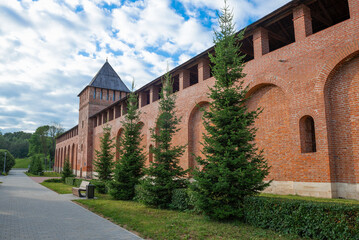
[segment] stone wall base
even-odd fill
[[[359,200],[359,184],[337,183],[327,183],[305,182],[281,181],[273,181],[270,186],[262,192],[268,193],[284,195],[295,195],[316,197],[327,198],[339,198],[354,199]]]

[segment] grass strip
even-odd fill
[[[26,175],[32,177],[61,177],[61,174],[56,172],[44,172],[44,175],[37,175],[27,172],[25,172]]]
[[[16,158],[15,160],[15,164],[13,168],[28,168],[28,167],[30,163],[30,159],[28,158]]]
[[[139,203],[131,201],[122,201],[110,200],[106,197],[108,199],[84,200],[74,200],[94,212],[131,231],[139,233],[141,237],[153,239],[300,239],[298,236],[286,235],[263,229],[247,225],[238,221],[226,222],[218,222],[209,220],[203,216],[188,212],[182,212],[149,208]]]
[[[43,182],[40,184],[60,194],[67,194],[72,193],[72,187],[74,186],[70,186],[63,183],[45,182]]]

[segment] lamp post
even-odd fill
[[[4,175],[5,175],[6,165],[6,153],[8,152],[5,151],[4,165],[3,170]]]

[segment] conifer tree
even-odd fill
[[[98,176],[99,180],[106,181],[111,180],[113,171],[114,163],[113,159],[115,154],[111,151],[114,147],[113,140],[111,137],[111,127],[105,125],[103,128],[103,135],[100,139],[101,142],[100,147],[100,151],[97,150],[95,151],[96,155],[96,159],[94,162],[95,170],[98,174]]]
[[[154,160],[146,170],[146,178],[143,180],[142,185],[145,196],[142,200],[146,205],[161,208],[168,208],[171,202],[172,194],[174,189],[186,187],[186,181],[184,177],[187,173],[179,164],[179,159],[182,155],[186,146],[173,146],[172,141],[174,134],[179,131],[178,125],[182,119],[176,116],[175,107],[175,102],[176,96],[172,92],[172,87],[173,83],[171,79],[171,75],[167,72],[162,83],[163,87],[161,93],[161,98],[159,102],[159,114],[156,123],[156,128],[151,128],[151,137],[156,142],[155,147],[151,148],[154,155]]]
[[[64,161],[64,164],[63,169],[61,173],[61,181],[64,182],[67,177],[71,177],[73,176],[71,168],[70,162],[68,157],[66,157]]]
[[[208,217],[215,219],[225,219],[241,217],[244,198],[257,193],[269,185],[263,181],[268,174],[269,168],[265,159],[254,143],[256,130],[253,125],[261,110],[249,111],[246,106],[248,87],[244,86],[243,80],[245,76],[243,72],[245,55],[241,55],[239,42],[243,39],[244,30],[236,34],[233,22],[233,15],[226,2],[219,16],[220,31],[215,31],[214,41],[215,45],[215,55],[208,54],[213,65],[212,72],[216,80],[214,86],[210,89],[209,96],[211,100],[208,109],[204,109],[203,121],[206,132],[203,136],[203,158],[197,156],[197,160],[203,169],[194,171],[195,184],[193,184],[198,206]]]
[[[139,184],[139,180],[143,175],[143,169],[145,158],[143,151],[140,145],[142,140],[141,133],[142,125],[139,124],[139,117],[141,113],[137,108],[138,103],[137,96],[133,91],[134,89],[134,83],[132,86],[132,91],[129,96],[127,104],[127,113],[123,122],[122,120],[123,132],[123,137],[119,140],[118,147],[119,159],[116,159],[114,179],[110,184],[110,195],[116,199],[127,200],[133,199],[135,192],[135,185]]]

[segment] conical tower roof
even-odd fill
[[[107,59],[105,63],[102,67],[94,77],[90,83],[89,86],[119,91],[126,92],[130,92],[126,85],[125,85],[121,79],[112,67],[108,62]]]

